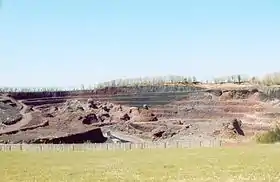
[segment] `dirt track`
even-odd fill
[[[29,130],[7,135],[0,135],[1,142],[18,142],[27,141],[32,142],[32,140],[44,137],[66,137],[75,134],[76,137],[85,136],[81,134],[88,131],[93,131],[100,126],[103,131],[110,131],[117,137],[134,142],[158,140],[206,140],[216,138],[222,138],[226,139],[237,138],[243,140],[247,140],[252,137],[257,133],[272,128],[277,119],[277,114],[280,113],[279,107],[275,104],[278,100],[264,100],[262,92],[247,88],[215,89],[180,88],[181,92],[170,92],[162,92],[162,88],[153,89],[153,92],[147,92],[147,88],[141,88],[137,94],[137,89],[123,88],[125,89],[106,89],[93,92],[68,94],[64,93],[48,94],[31,94],[21,93],[11,94],[12,98],[5,96],[1,97],[5,99],[9,99],[21,107],[20,113],[23,117],[20,121],[15,124],[5,127],[4,132],[18,130],[24,126],[36,126],[43,122],[48,121],[49,125]],[[242,129],[244,130],[245,136],[236,135],[232,130],[225,128],[225,125],[236,118],[242,121]],[[150,108],[147,110],[135,110],[131,112],[128,110],[133,106],[141,106],[146,103]],[[94,109],[88,107],[88,98],[92,98],[94,102],[100,101],[100,105]],[[91,116],[91,123],[87,124],[82,124],[81,119]],[[92,118],[91,113],[95,113],[99,118]],[[128,115],[128,119],[120,119],[126,114]],[[34,110],[29,112],[29,106],[33,106]],[[103,107],[110,107],[110,109],[104,111]],[[157,116],[156,120],[152,119]]]

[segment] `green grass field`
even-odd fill
[[[47,181],[57,182],[62,181],[81,182],[112,181],[112,182],[123,181],[220,181],[224,182],[231,181],[280,181],[280,145],[258,145],[258,146],[226,148],[209,148],[187,149],[164,149],[124,151],[70,152],[0,152],[0,181],[7,182],[11,182],[25,181],[31,182],[36,181],[40,182]]]

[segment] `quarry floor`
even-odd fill
[[[78,93],[65,96],[61,96],[57,93],[50,97],[22,93],[12,94],[2,94],[0,97],[0,143],[71,143],[94,142],[100,143],[107,142],[112,142],[116,140],[136,143],[154,141],[184,141],[220,139],[231,142],[245,142],[253,140],[256,134],[271,129],[277,124],[280,113],[279,101],[276,98],[272,99],[267,97],[262,91],[250,88],[218,88],[214,88],[175,92],[170,91],[164,92],[142,92],[137,93],[119,90],[110,93],[102,91],[95,93]],[[243,134],[237,133],[231,125],[234,119],[242,121],[241,127]],[[18,115],[22,117],[15,122],[11,122]],[[111,132],[109,137],[106,132]]]

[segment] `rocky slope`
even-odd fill
[[[263,92],[254,88],[213,88],[209,89],[193,87],[177,88],[176,87],[151,89],[150,87],[143,87],[139,88],[109,88],[101,90],[84,92],[24,93],[9,93],[10,101],[7,101],[7,96],[3,96],[0,108],[2,108],[2,118],[13,118],[9,120],[1,120],[4,124],[0,133],[0,141],[7,143],[16,143],[20,142],[33,143],[71,143],[94,142],[113,142],[105,137],[103,134],[110,131],[116,135],[115,138],[127,137],[124,141],[138,142],[141,141],[204,140],[208,140],[216,138],[229,139],[247,140],[259,132],[267,130],[273,126],[280,115],[279,107],[277,103],[280,103],[278,99],[268,96]],[[15,117],[16,122],[11,122]],[[6,122],[11,123],[8,127]]]

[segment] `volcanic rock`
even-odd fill
[[[97,115],[92,113],[87,115],[83,118],[82,123],[88,125],[95,123],[98,123],[99,121],[98,122],[98,117],[96,116]]]
[[[119,118],[123,121],[127,121],[130,120],[130,116],[126,113],[124,115]]]

